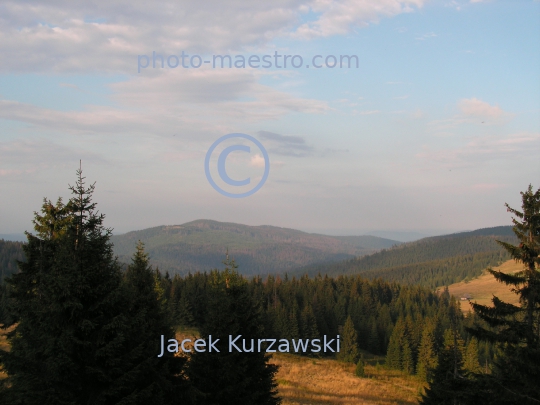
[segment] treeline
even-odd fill
[[[21,242],[6,241],[0,238],[0,283],[2,283],[4,279],[17,271],[17,260],[23,260],[24,254],[22,247],[23,243]]]
[[[472,318],[465,318],[459,309],[459,304],[446,292],[439,295],[421,286],[405,286],[379,279],[369,280],[359,276],[339,276],[335,278],[320,275],[314,278],[304,277],[255,277],[247,282],[250,293],[261,308],[265,336],[278,339],[312,339],[341,334],[348,318],[354,327],[356,339],[352,344],[357,348],[379,355],[388,355],[388,366],[427,377],[422,370],[422,358],[420,354],[426,327],[432,328],[433,341],[430,354],[436,357],[443,348],[445,332],[453,328],[463,337],[465,346],[474,345],[469,354],[472,364],[491,363],[493,354],[491,345],[471,341],[465,328],[476,321]],[[185,276],[158,276],[172,314],[178,325],[200,327],[204,324],[208,303],[211,299],[209,286],[212,282],[212,273],[196,273]]]
[[[241,266],[238,270],[247,275],[265,274],[291,270],[305,265],[309,263],[335,262],[354,257],[354,254],[340,253],[335,253],[291,243],[280,243],[272,242],[264,245],[258,244],[251,246],[247,243],[242,247],[233,248],[236,262]],[[223,253],[228,245],[221,246],[176,242],[172,244],[168,244],[147,249],[153,263],[163,270],[171,273],[184,275],[190,272],[200,271],[219,267],[223,259]],[[130,255],[121,250],[122,254],[118,254],[120,260],[126,262],[130,261]],[[372,253],[373,249],[365,250],[365,253]]]
[[[500,250],[469,255],[459,256],[409,265],[373,270],[361,274],[367,278],[381,278],[388,281],[411,285],[419,285],[434,289],[438,287],[448,285],[480,276],[487,267],[496,266],[509,259],[510,257],[507,252]]]

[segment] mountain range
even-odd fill
[[[297,230],[266,225],[260,226],[252,226],[208,220],[196,220],[182,225],[160,226],[113,236],[114,250],[120,261],[129,263],[138,241],[145,243],[145,249],[149,253],[151,263],[164,271],[181,274],[198,271],[208,271],[215,268],[220,268],[227,252],[238,264],[240,273],[248,275],[278,273],[317,263],[330,263],[373,253],[379,250],[399,245],[398,241],[368,235],[358,236],[331,236],[307,233]]]
[[[422,285],[434,289],[438,287],[478,277],[486,267],[496,266],[508,259],[508,255],[496,241],[515,243],[516,239],[510,226],[501,226],[440,236],[428,237],[412,242],[403,243],[393,240],[368,235],[358,236],[332,236],[308,233],[292,229],[270,226],[252,226],[208,220],[198,220],[180,225],[160,226],[113,236],[114,251],[121,263],[129,264],[139,239],[144,243],[152,265],[171,274],[183,274],[222,268],[222,262],[227,253],[236,261],[242,274],[249,275],[284,273],[298,277],[304,274],[311,276],[323,275],[336,276],[348,274],[360,274],[367,278],[379,278],[404,284]],[[0,241],[0,277],[3,278],[16,271],[15,259],[23,259],[21,242]]]

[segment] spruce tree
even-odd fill
[[[498,281],[512,287],[512,291],[519,296],[520,306],[504,302],[495,296],[492,300],[493,307],[472,303],[474,312],[488,324],[490,328],[476,327],[468,330],[479,339],[496,344],[501,353],[495,362],[494,373],[478,376],[476,390],[493,398],[493,404],[512,404],[518,402],[522,404],[538,404],[540,400],[540,385],[537,380],[540,373],[540,188],[535,192],[530,184],[526,192],[521,192],[522,210],[518,211],[505,204],[507,210],[513,214],[513,230],[519,242],[518,246],[498,241],[514,260],[523,265],[523,269],[515,274],[508,274],[488,269]]]
[[[11,312],[17,325],[8,336],[12,351],[0,353],[4,367],[9,376],[5,381],[2,399],[5,403],[44,404],[95,404],[103,402],[103,394],[114,385],[114,371],[118,364],[118,357],[112,356],[125,342],[126,337],[123,333],[127,318],[122,314],[124,304],[121,283],[121,271],[113,256],[110,240],[111,231],[103,226],[104,216],[96,212],[96,204],[91,201],[94,185],[86,188],[80,169],[76,186],[70,187],[73,196],[65,207],[60,201],[55,205],[44,203],[43,215],[35,214],[35,236],[27,232],[28,243],[24,246],[27,262],[19,262],[20,272],[13,275],[9,281],[11,288]]]
[[[157,283],[157,279],[149,264],[148,256],[144,251],[144,244],[139,241],[131,263],[124,275],[124,285],[128,306],[126,310],[129,315],[128,326],[125,332],[129,338],[122,349],[123,354],[120,362],[117,367],[116,381],[112,390],[107,393],[109,403],[123,403],[135,405],[155,404],[160,405],[178,403],[188,404],[194,399],[184,374],[184,368],[187,358],[180,356],[176,356],[166,351],[159,357],[161,350],[161,336],[164,335],[164,341],[174,337],[174,327],[172,319],[164,300],[160,296],[161,286]]]
[[[311,305],[306,305],[302,311],[301,318],[301,337],[304,339],[319,339],[320,337],[319,333],[317,329],[316,319],[312,309]]]
[[[418,355],[417,374],[424,380],[428,382],[432,382],[433,372],[437,366],[437,346],[435,332],[435,324],[432,320],[426,323],[423,331]]]
[[[470,340],[466,347],[464,359],[464,368],[468,373],[477,374],[481,373],[482,369],[479,362],[478,353],[478,340],[474,337],[470,339]]]
[[[444,336],[444,342],[443,347],[439,354],[438,359],[437,366],[433,372],[433,378],[421,400],[421,405],[459,405],[466,404],[467,394],[469,387],[468,381],[463,376],[463,342],[456,330],[446,329]],[[475,402],[479,404],[484,402]]]
[[[393,329],[390,339],[386,357],[386,366],[393,369],[402,370],[402,344],[406,331],[404,322],[402,318],[399,318],[396,323]]]
[[[175,315],[176,323],[181,326],[187,326],[185,327],[193,326],[194,322],[194,319],[191,305],[185,294],[182,294],[176,306],[176,311]]]
[[[361,355],[356,365],[355,371],[355,375],[358,377],[365,377],[365,367],[363,355]]]
[[[139,250],[124,282],[121,270],[114,257],[110,241],[111,231],[103,226],[104,216],[96,211],[96,205],[92,200],[94,185],[86,187],[80,169],[76,186],[70,187],[73,196],[65,206],[60,199],[55,205],[45,200],[40,214],[35,212],[34,225],[35,235],[27,233],[28,242],[24,247],[27,261],[18,263],[20,271],[10,279],[10,312],[15,328],[8,336],[12,351],[0,353],[8,378],[4,380],[0,397],[0,403],[29,405],[38,404],[94,405],[123,404],[171,404],[177,402],[185,383],[182,374],[183,359],[166,358],[158,363],[159,333],[171,335],[172,331],[166,315],[156,301],[152,272],[147,269],[143,252]]]
[[[257,339],[263,338],[263,333],[260,303],[255,301],[249,291],[246,280],[237,271],[235,262],[227,257],[224,272],[214,271],[210,274],[211,282],[206,315],[200,333],[207,343],[211,334],[213,343],[219,339],[215,346],[219,351],[194,352],[188,366],[188,375],[193,384],[203,395],[197,404],[244,405],[273,405],[281,402],[277,395],[277,384],[274,378],[277,371],[277,366],[269,363],[270,357],[264,350],[258,352]],[[240,342],[240,352],[233,348],[229,352],[229,336],[235,337],[241,335],[237,343],[244,339],[250,352],[246,352]]]
[[[414,374],[415,368],[413,355],[413,351],[409,342],[409,339],[405,338],[402,343],[401,364],[401,369],[409,374]]]
[[[360,356],[357,344],[358,336],[351,318],[349,315],[346,320],[342,331],[340,352],[336,356],[338,360],[349,363],[356,363]]]
[[[369,336],[368,343],[368,349],[371,353],[378,354],[379,350],[379,336],[377,328],[377,324],[374,318],[372,318],[371,323]]]

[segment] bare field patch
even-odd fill
[[[273,356],[271,362],[280,366],[277,376],[279,394],[283,399],[283,405],[314,405],[339,404],[343,405],[362,404],[376,405],[405,404],[418,404],[419,396],[423,389],[423,383],[415,377],[406,375],[398,371],[391,370],[367,364],[365,370],[367,378],[359,378],[354,375],[355,366],[351,364],[344,364],[334,360],[324,359],[314,359],[286,354],[278,354]]]
[[[476,302],[483,305],[491,306],[492,299],[493,295],[508,303],[519,304],[518,296],[512,292],[510,287],[497,281],[490,273],[486,272],[477,278],[468,282],[463,281],[449,286],[449,292],[458,299],[462,297],[469,297],[471,302]],[[514,273],[523,269],[523,264],[517,263],[513,260],[510,260],[492,269],[507,273]],[[472,309],[468,301],[461,301],[461,308],[464,313],[468,312]]]

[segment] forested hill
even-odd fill
[[[16,260],[23,260],[24,256],[24,253],[22,249],[22,243],[20,242],[6,241],[0,238],[0,283],[7,277],[17,271]]]
[[[242,272],[251,275],[283,272],[311,264],[325,262],[334,262],[372,253],[381,249],[400,244],[400,242],[372,236],[352,236],[340,237],[306,233],[298,230],[269,226],[251,226],[207,220],[197,220],[186,224],[170,226],[161,226],[113,236],[114,249],[121,262],[129,263],[138,240],[144,241],[146,250],[150,255],[152,265],[158,266],[161,270],[179,274],[198,271],[206,271],[220,267],[227,250],[239,265]]]
[[[515,243],[516,239],[509,225],[453,234],[426,238],[413,242],[406,243],[365,256],[330,264],[308,266],[294,273],[299,274],[306,273],[313,276],[319,273],[334,276],[341,274],[361,274],[365,277],[372,278],[380,277],[386,280],[398,282],[404,284],[415,284],[433,288],[458,282],[468,278],[478,277],[486,267],[497,265],[510,258],[495,241],[500,240]]]

